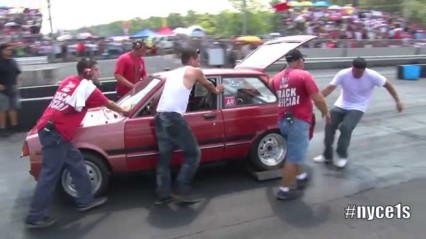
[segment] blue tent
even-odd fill
[[[131,36],[129,37],[134,38],[147,38],[151,36],[156,35],[156,33],[155,32],[148,29],[143,29],[145,30],[142,30],[138,32]]]

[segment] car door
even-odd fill
[[[208,92],[201,84],[196,84],[194,87],[190,97],[187,112],[184,117],[188,122],[198,141],[201,152],[203,162],[223,159],[224,147],[224,123],[223,116],[219,108],[219,96]],[[207,76],[207,79],[216,84],[219,80],[219,76]],[[182,155],[180,154],[177,160],[182,160]]]
[[[152,90],[135,108],[125,123],[124,136],[124,141],[127,163],[126,165],[119,165],[122,167],[127,167],[128,171],[139,171],[155,167],[157,156],[157,143],[155,133],[155,122],[154,120],[155,112],[152,106],[153,102],[160,97],[163,88],[163,84],[157,84]]]
[[[236,158],[240,158],[246,155],[249,150],[254,139],[265,131],[277,128],[277,98],[271,91],[266,84],[261,78],[261,75],[231,75],[222,77],[222,83],[225,89],[221,103],[223,116],[225,124],[224,132],[225,136],[225,158],[229,159]]]

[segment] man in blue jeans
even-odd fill
[[[328,86],[324,88],[321,92],[324,97],[330,95],[339,85],[342,89],[339,97],[330,111],[331,119],[330,123],[326,124],[324,142],[324,150],[322,154],[314,158],[314,162],[321,163],[332,162],[336,168],[342,169],[346,167],[348,160],[348,149],[351,141],[352,133],[368,108],[372,99],[374,89],[377,87],[384,87],[394,99],[397,111],[402,112],[403,106],[394,86],[381,74],[367,67],[367,60],[358,57],[352,61],[352,67],[344,69],[338,72]],[[335,133],[338,128],[341,133],[338,140],[336,151],[338,155],[338,159],[334,158],[333,146],[335,138]]]
[[[158,200],[155,204],[161,204],[169,202],[174,199],[179,202],[192,203],[197,201],[190,198],[192,180],[198,168],[201,154],[198,145],[197,140],[188,124],[183,117],[187,109],[188,102],[191,91],[196,83],[199,83],[209,91],[217,95],[222,93],[224,89],[223,85],[214,86],[205,76],[200,68],[200,61],[199,50],[191,49],[184,49],[181,53],[181,61],[184,66],[168,72],[167,79],[160,99],[156,110],[157,114],[155,118],[157,138],[159,150],[159,159],[157,165],[157,188]],[[181,149],[184,154],[185,160],[176,179],[176,187],[173,194],[171,188],[170,162],[173,151],[177,148]]]
[[[37,129],[40,142],[42,146],[42,166],[37,185],[32,199],[30,211],[25,221],[28,228],[41,228],[51,226],[56,220],[48,216],[48,206],[54,190],[61,176],[63,168],[67,168],[72,176],[78,195],[76,199],[78,208],[77,209],[82,212],[95,208],[105,203],[108,198],[104,197],[94,199],[92,186],[84,162],[84,158],[78,149],[73,145],[72,141],[89,108],[104,106],[116,112],[125,114],[129,111],[123,109],[105,97],[96,87],[91,81],[93,77],[92,67],[97,64],[94,60],[83,58],[77,64],[78,76],[71,76],[62,81],[50,104],[46,109],[35,127]]]
[[[270,83],[278,98],[279,112],[278,111],[279,128],[287,144],[287,156],[283,171],[282,183],[277,195],[277,200],[290,200],[298,198],[301,194],[301,190],[305,188],[308,181],[308,176],[302,167],[308,150],[310,133],[310,126],[313,116],[313,101],[317,107],[321,112],[323,117],[328,121],[330,117],[325,101],[320,93],[316,83],[310,73],[304,70],[304,57],[299,50],[292,50],[285,56],[288,66],[281,72],[276,75]],[[295,182],[296,188],[291,187]]]

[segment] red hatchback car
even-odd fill
[[[198,140],[202,154],[201,163],[222,160],[247,159],[259,171],[279,168],[283,164],[286,154],[286,144],[278,129],[277,122],[277,98],[268,87],[269,76],[262,71],[284,56],[288,51],[316,38],[315,36],[293,36],[275,39],[264,44],[258,48],[233,69],[205,69],[204,72],[208,79],[215,84],[224,84],[225,92],[218,96],[209,93],[200,85],[195,85],[191,93],[187,111],[185,118],[189,123]],[[168,72],[161,72],[151,76],[148,80],[141,82],[117,103],[123,107],[130,107],[131,111],[127,117],[119,115],[105,108],[101,108],[90,110],[83,121],[74,141],[85,157],[87,168],[95,190],[97,194],[105,192],[108,187],[110,174],[134,172],[155,169],[158,155],[154,122],[155,109],[151,105],[158,100],[161,95]],[[33,129],[29,132],[23,145],[22,156],[30,159],[30,172],[36,180],[41,168],[42,154],[37,132]],[[60,186],[68,196],[75,197],[76,192],[69,173],[65,168],[60,181]],[[175,166],[181,165],[184,156],[176,150],[172,161]]]

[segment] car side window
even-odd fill
[[[223,78],[223,84],[225,89],[223,96],[223,109],[238,107],[245,105],[256,105],[272,103],[278,101],[275,95],[261,79],[255,76],[248,76],[246,77],[229,77]]]
[[[191,92],[188,103],[187,112],[191,112],[204,111],[217,109],[217,97],[215,94],[211,93],[204,87],[200,84],[198,83],[196,84],[195,84]],[[218,78],[212,77],[208,77],[207,79],[213,83],[215,86]]]

